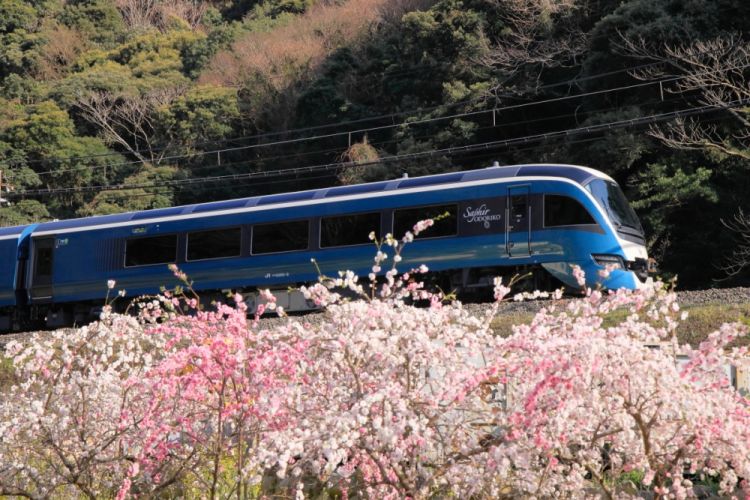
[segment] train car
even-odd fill
[[[39,224],[33,229],[24,285],[28,309],[38,316],[43,310],[49,326],[84,320],[104,298],[107,280],[113,279],[130,296],[158,293],[160,287],[177,284],[167,264],[175,263],[193,279],[196,290],[207,292],[226,290],[279,289],[316,280],[317,272],[310,259],[315,259],[323,274],[333,275],[340,270],[352,270],[363,276],[370,272],[375,251],[368,233],[402,235],[421,219],[437,217],[439,221],[406,248],[401,269],[426,264],[441,284],[462,291],[490,287],[494,276],[530,270],[540,283],[548,275],[576,288],[571,266],[578,265],[587,273],[590,285],[598,281],[597,271],[608,265],[616,267],[604,284],[610,288],[636,288],[646,276],[647,257],[642,227],[615,181],[594,169],[570,165],[518,165],[255,197]],[[311,305],[293,296],[286,305],[290,309],[305,309]]]

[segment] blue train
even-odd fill
[[[365,276],[370,270],[374,249],[368,233],[403,235],[416,221],[440,215],[439,221],[406,248],[401,269],[426,264],[442,285],[461,291],[490,287],[494,276],[530,270],[538,281],[550,276],[573,288],[577,286],[571,272],[573,263],[583,268],[592,284],[599,279],[596,272],[608,263],[616,267],[604,285],[610,288],[637,288],[647,274],[647,256],[642,226],[617,184],[604,173],[580,166],[536,164],[500,167],[256,197],[4,228],[0,230],[0,331],[84,322],[102,306],[107,280],[113,279],[130,297],[156,293],[162,285],[172,287],[176,281],[166,264],[175,263],[195,282],[195,288],[208,294],[229,290],[244,290],[252,300],[252,290],[259,288],[287,290],[288,286],[313,281],[318,277],[310,258],[315,258],[323,273],[330,275],[347,268]],[[288,296],[286,305],[290,310],[310,307],[300,297]]]

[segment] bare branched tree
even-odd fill
[[[525,68],[532,68],[539,73],[545,68],[567,64],[572,61],[585,50],[586,35],[577,25],[575,20],[580,8],[578,0],[493,0],[500,14],[501,20],[506,27],[503,35],[500,39],[492,41],[486,56],[479,63],[501,69],[508,75],[506,81],[514,77]]]
[[[140,161],[159,164],[170,151],[172,144],[168,130],[163,130],[164,123],[156,124],[157,110],[168,105],[184,93],[184,88],[166,88],[152,91],[142,95],[116,95],[109,92],[95,92],[80,97],[75,104],[81,111],[84,118],[99,129],[103,138],[107,143],[121,146]]]
[[[174,18],[179,19],[187,23],[191,28],[195,29],[200,25],[209,6],[209,2],[196,0],[163,0],[161,7],[161,17],[163,23],[167,23],[170,18]],[[161,29],[165,29],[168,27],[164,24]]]
[[[192,29],[199,26],[209,6],[209,2],[198,0],[116,0],[115,4],[120,11],[128,27],[132,29],[146,29],[155,28],[163,31],[168,29],[171,19],[178,19],[187,23]]]
[[[733,158],[750,161],[750,42],[741,35],[728,35],[712,40],[695,42],[686,46],[655,47],[642,40],[631,40],[621,36],[626,53],[658,63],[634,74],[638,78],[644,80],[671,77],[671,82],[664,87],[665,92],[679,95],[701,106],[715,107],[731,119],[718,124],[695,118],[681,119],[665,124],[652,126],[649,133],[670,147],[685,150],[700,150],[715,154],[722,158]],[[741,208],[729,220],[721,219],[723,226],[734,234],[737,244],[719,267],[725,274],[724,280],[735,277],[750,266],[750,219]]]
[[[675,82],[665,91],[686,96],[694,96],[701,105],[714,107],[728,112],[735,122],[734,133],[721,130],[715,125],[703,123],[695,119],[680,119],[666,125],[651,127],[650,134],[671,147],[679,149],[696,149],[713,151],[728,156],[750,159],[750,43],[737,35],[697,42],[685,47],[668,47],[661,49],[652,47],[643,40],[629,40],[623,36],[624,46],[629,53],[661,64],[639,72],[634,75],[643,80],[673,76]]]
[[[146,29],[154,26],[158,12],[160,0],[116,0],[115,4],[120,11],[127,26],[131,29]]]
[[[729,230],[734,233],[738,243],[732,252],[727,258],[725,262],[719,267],[727,276],[723,279],[729,279],[734,277],[750,266],[750,219],[741,208],[740,208],[730,221],[721,220],[722,224]]]
[[[48,34],[46,38],[46,42],[41,48],[41,54],[39,71],[42,78],[52,80],[60,77],[86,47],[86,42],[79,32],[63,25],[56,25]]]

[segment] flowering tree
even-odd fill
[[[28,498],[113,496],[126,476],[126,472],[136,458],[125,444],[127,440],[135,441],[142,415],[141,398],[124,383],[128,378],[141,377],[157,364],[159,356],[153,356],[164,348],[162,339],[154,335],[143,335],[141,326],[132,317],[112,316],[101,322],[75,330],[58,331],[42,337],[38,335],[25,345],[13,341],[7,347],[7,354],[13,356],[18,379],[22,381],[4,394],[0,409],[0,487],[1,494],[23,496]],[[160,484],[154,482],[151,489],[160,490]]]
[[[430,309],[416,309],[402,304],[404,291],[423,293],[409,272],[398,279],[391,269],[377,300],[328,304],[329,321],[317,328],[307,328],[310,385],[300,388],[303,407],[291,442],[301,459],[293,463],[300,468],[307,467],[321,479],[345,488],[364,489],[368,497],[426,497],[441,493],[459,496],[574,496],[587,489],[612,498],[626,493],[625,479],[635,470],[642,479],[639,488],[650,489],[658,496],[690,497],[695,477],[716,476],[723,492],[731,493],[750,472],[750,412],[747,401],[728,385],[724,365],[745,363],[746,349],[725,350],[730,341],[746,332],[743,327],[726,325],[695,350],[677,343],[675,331],[681,317],[675,295],[661,283],[649,282],[643,290],[609,293],[587,290],[585,297],[563,307],[555,303],[540,312],[530,325],[517,326],[511,338],[497,339],[488,328],[494,312],[483,318],[472,317],[457,303],[445,305],[433,295]],[[620,309],[629,315],[616,326],[603,327],[603,319]],[[331,285],[360,289],[353,274],[344,274]],[[326,303],[327,289],[321,285],[308,293],[319,302]],[[496,298],[501,299],[510,290],[497,283]],[[689,362],[681,367],[676,354],[687,354]],[[397,261],[401,245],[389,239]],[[388,256],[379,248],[376,267]],[[494,397],[498,390],[507,392],[503,402]],[[583,286],[583,272],[575,271]],[[647,345],[661,343],[660,350]]]
[[[369,283],[346,271],[302,290],[325,309],[323,322],[291,319],[271,328],[247,319],[241,296],[234,296],[234,305],[203,309],[194,297],[165,295],[143,303],[141,321],[113,314],[92,327],[10,348],[22,381],[0,402],[0,491],[34,498],[56,495],[88,497],[149,495],[167,492],[186,497],[318,496],[324,489],[370,498],[578,496],[583,492],[608,498],[648,494],[659,498],[696,496],[695,482],[714,477],[722,493],[750,492],[750,404],[727,383],[724,365],[745,363],[746,350],[727,348],[732,340],[747,332],[739,325],[724,325],[696,349],[680,345],[674,332],[682,317],[675,295],[660,282],[649,282],[642,290],[609,292],[588,289],[582,298],[561,302],[558,292],[528,325],[518,325],[507,339],[496,337],[491,328],[499,303],[511,289],[496,281],[496,303],[484,316],[471,315],[457,302],[423,288],[424,267],[403,273],[396,269],[403,247],[431,224],[426,220],[400,240],[387,236],[378,246]],[[420,309],[409,304],[415,300],[430,304]],[[178,314],[187,302],[192,314]],[[687,354],[687,362],[678,362],[677,353]]]
[[[153,323],[148,333],[166,339],[167,356],[144,377],[128,381],[147,401],[141,428],[144,434],[128,444],[138,450],[137,468],[130,471],[130,476],[119,491],[123,498],[134,484],[146,482],[158,474],[164,461],[180,461],[183,473],[182,486],[185,491],[207,492],[211,498],[233,494],[246,499],[265,469],[274,465],[286,449],[284,434],[295,421],[288,415],[294,404],[294,387],[303,383],[297,375],[305,361],[306,340],[298,329],[282,328],[272,331],[259,330],[256,324],[248,324],[244,302],[239,295],[235,297],[236,308],[219,304],[214,311],[197,311],[194,315],[177,317],[164,323]],[[163,316],[159,306],[149,311],[151,318]],[[179,305],[180,300],[173,297],[174,305]],[[262,305],[257,315],[264,313]]]
[[[729,385],[724,366],[745,363],[746,349],[725,350],[731,340],[746,333],[744,327],[725,325],[696,349],[677,344],[675,335],[677,307],[674,294],[666,292],[658,282],[637,293],[621,291],[607,296],[595,291],[582,300],[571,303],[564,311],[543,310],[530,325],[520,326],[503,346],[506,357],[499,365],[513,382],[513,397],[498,444],[490,452],[493,474],[514,476],[514,489],[523,494],[546,495],[562,492],[571,494],[593,485],[609,498],[624,495],[622,480],[635,470],[642,474],[642,487],[652,490],[657,497],[693,497],[693,480],[707,476],[719,478],[722,493],[733,493],[739,478],[750,478],[750,412],[747,401]],[[631,314],[617,326],[603,327],[602,318],[612,310],[625,308]],[[677,360],[677,352],[687,354],[689,361],[682,366]],[[740,484],[746,495],[750,489],[746,480]],[[648,348],[648,344],[661,343],[661,349]]]

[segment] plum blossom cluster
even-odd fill
[[[287,449],[286,434],[296,421],[290,414],[296,402],[294,389],[303,384],[301,367],[308,362],[306,355],[308,343],[298,328],[282,328],[271,331],[259,330],[248,321],[243,297],[235,294],[232,306],[220,304],[214,309],[151,324],[145,334],[165,339],[165,352],[160,363],[143,376],[126,380],[125,386],[139,393],[147,405],[139,423],[141,433],[125,443],[127,447],[136,451],[135,469],[131,468],[119,491],[119,499],[135,492],[149,491],[151,477],[162,477],[164,464],[190,471],[182,474],[183,484],[214,498],[236,489],[244,499],[259,480],[263,471],[276,466]],[[261,307],[256,314],[262,314],[264,307],[274,308],[272,294],[265,294],[270,305]]]
[[[547,299],[552,298],[556,300],[561,299],[563,295],[563,289],[559,289],[551,292],[536,290],[532,292],[525,291],[517,293],[513,295],[513,300],[519,302],[530,300]]]
[[[741,325],[724,325],[696,348],[679,344],[675,333],[682,317],[675,295],[661,282],[650,282],[638,292],[586,290],[582,297],[561,303],[557,293],[529,324],[515,326],[512,335],[503,339],[492,333],[499,302],[510,296],[510,285],[495,280],[495,304],[485,315],[472,315],[458,302],[425,290],[421,278],[426,269],[398,273],[395,259],[408,241],[386,236],[378,245],[375,267],[392,260],[389,272],[365,285],[347,271],[304,289],[308,297],[325,307],[323,322],[291,317],[272,327],[248,316],[242,295],[205,310],[191,295],[169,293],[145,302],[139,319],[110,314],[92,326],[8,346],[20,382],[6,392],[0,406],[0,493],[33,497],[107,497],[176,496],[205,498],[279,496],[302,498],[331,494],[369,498],[500,497],[577,497],[583,492],[608,497],[692,498],[699,482],[712,481],[727,495],[750,495],[750,403],[728,383],[725,366],[746,363],[747,350],[728,346],[747,331]],[[413,307],[406,298],[427,298],[428,307]],[[266,303],[257,314],[275,308],[273,295],[265,294]],[[613,325],[604,321],[617,310],[624,319]]]
[[[17,495],[32,498],[113,496],[126,478],[127,471],[134,458],[125,441],[139,441],[138,425],[142,420],[147,402],[127,386],[126,380],[142,377],[156,367],[165,348],[165,339],[155,335],[144,335],[142,325],[129,316],[107,315],[105,320],[79,329],[59,331],[43,335],[38,334],[26,343],[12,342],[6,346],[6,356],[12,357],[19,383],[3,391],[3,399],[0,408],[0,492],[5,495]],[[155,481],[151,489],[158,490],[160,485]]]
[[[571,302],[562,312],[551,308],[541,311],[529,325],[519,325],[503,347],[506,355],[500,367],[516,383],[511,385],[511,395],[519,404],[511,406],[500,440],[512,442],[513,446],[497,446],[492,450],[493,470],[527,474],[528,494],[547,496],[563,491],[570,493],[594,482],[607,497],[626,496],[626,490],[616,490],[618,480],[637,470],[641,475],[640,487],[660,498],[683,498],[695,496],[694,483],[713,476],[724,494],[750,491],[747,480],[750,476],[750,404],[729,385],[725,370],[728,365],[747,365],[747,348],[727,349],[732,340],[748,332],[740,325],[724,325],[696,349],[677,343],[675,332],[681,316],[675,294],[667,291],[662,283],[649,283],[645,289],[635,292],[620,291],[610,294],[588,290],[585,298]],[[602,318],[614,310],[625,310],[629,315],[618,325],[604,328]],[[677,360],[678,352],[690,360],[682,365]]]

